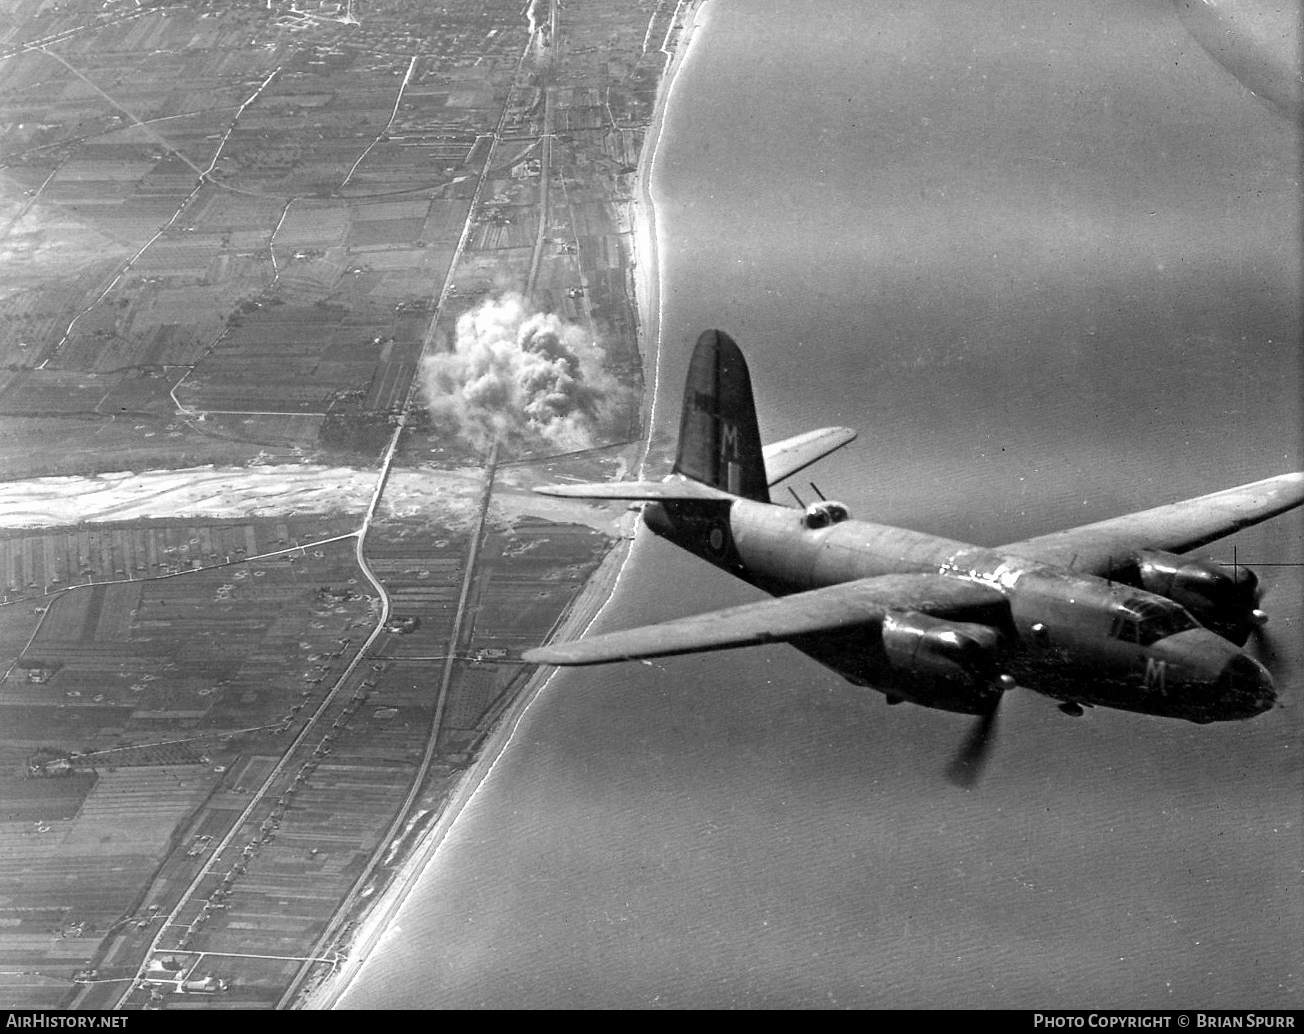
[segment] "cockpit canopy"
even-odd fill
[[[805,509],[802,520],[804,527],[811,529],[817,529],[827,527],[847,520],[850,516],[847,508],[844,504],[829,500],[822,500],[809,504]]]
[[[1148,597],[1130,597],[1122,602],[1117,610],[1110,634],[1120,641],[1147,646],[1158,640],[1199,626],[1181,605],[1167,599]]]

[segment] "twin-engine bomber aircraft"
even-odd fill
[[[1176,503],[990,549],[935,536],[851,519],[845,505],[822,499],[800,510],[770,502],[768,488],[856,438],[852,430],[826,427],[762,448],[746,362],[736,343],[722,331],[706,331],[699,339],[689,368],[674,472],[663,481],[559,485],[535,489],[556,496],[647,501],[642,519],[654,533],[778,598],[658,624],[529,650],[525,662],[582,666],[786,641],[854,684],[879,689],[889,700],[981,716],[949,772],[952,781],[971,786],[986,752],[1002,694],[1020,684],[1057,699],[1069,715],[1095,705],[1200,722],[1250,718],[1272,708],[1277,696],[1269,672],[1241,648],[1267,617],[1259,608],[1259,583],[1253,571],[1180,555],[1304,503],[1304,473],[1285,474]]]

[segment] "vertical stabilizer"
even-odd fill
[[[741,497],[769,503],[768,481],[753,400],[749,372],[741,350],[727,333],[709,329],[699,337],[689,368],[682,412],[675,472]]]

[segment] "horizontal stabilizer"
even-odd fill
[[[764,447],[763,454],[768,485],[772,486],[812,464],[826,455],[847,444],[857,437],[857,432],[848,428],[830,427],[807,432]]]
[[[666,480],[657,482],[642,481],[583,483],[537,486],[532,490],[539,494],[570,498],[620,500],[728,500],[736,498],[727,492],[681,476],[672,476]]]
[[[993,605],[1006,603],[1001,591],[986,584],[942,574],[905,574],[869,578],[662,623],[529,650],[521,655],[525,662],[561,665],[585,665],[784,642],[806,634],[832,631],[878,622],[889,611],[913,611],[954,619],[972,618],[979,609],[989,614]]]
[[[673,475],[660,482],[643,481],[582,483],[537,486],[532,490],[543,495],[571,498],[643,501],[704,500],[728,500],[736,497],[728,492],[682,475]],[[830,427],[807,432],[767,446],[763,451],[767,483],[772,485],[796,473],[856,438],[858,433],[850,428]]]

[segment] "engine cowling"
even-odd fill
[[[882,621],[882,643],[892,667],[921,675],[962,678],[977,683],[989,684],[997,678],[997,656],[999,637],[995,629],[981,624],[950,621],[915,612],[889,613]]]
[[[1139,587],[1173,600],[1183,606],[1200,622],[1208,626],[1251,624],[1261,623],[1261,615],[1257,608],[1259,593],[1258,577],[1251,569],[1241,566],[1229,570],[1208,560],[1194,559],[1158,550],[1142,550],[1135,555],[1136,577]]]

